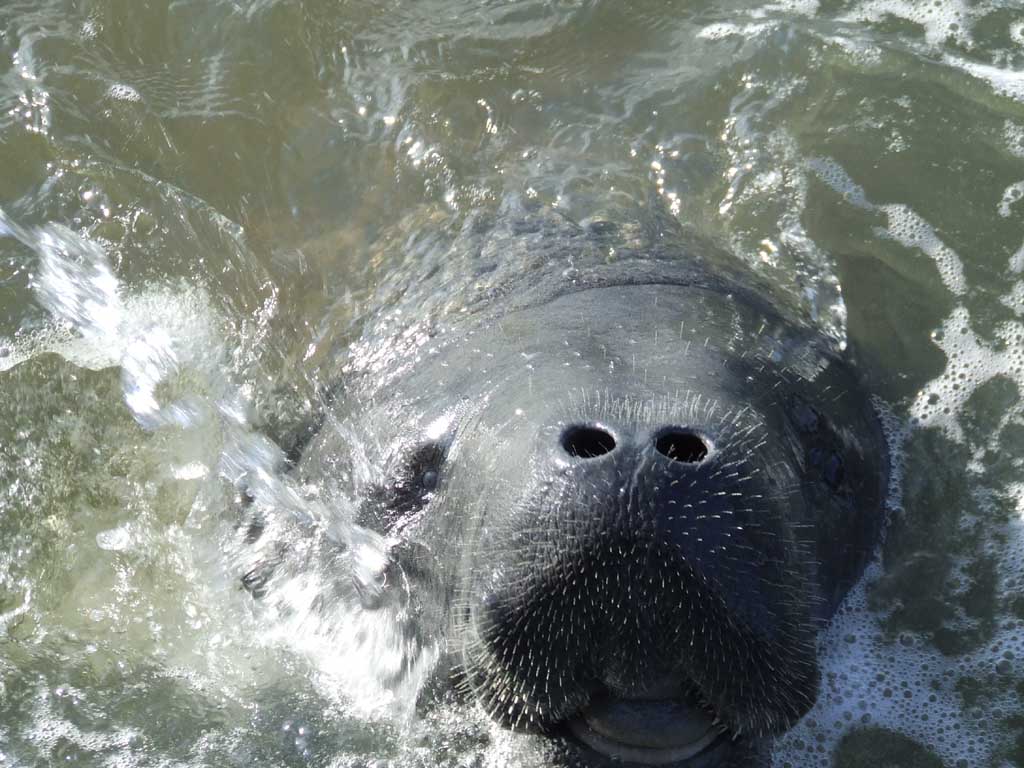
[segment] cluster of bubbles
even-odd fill
[[[911,0],[864,0],[850,4],[837,13],[837,20],[853,24],[881,24],[895,18],[905,20],[919,27],[927,44],[936,46],[951,40],[962,43],[971,43],[971,29],[979,11],[962,2],[949,1],[937,2],[915,2]],[[707,26],[701,34],[709,39],[718,39],[737,35],[750,36],[760,34],[775,28],[780,21],[795,17],[815,17],[822,12],[820,0],[780,0],[759,6],[748,12],[748,20],[732,22],[719,22]]]
[[[1020,706],[1013,691],[1024,676],[1019,662],[1024,645],[1020,622],[1008,615],[996,615],[997,629],[983,648],[950,658],[913,633],[903,634],[895,644],[879,624],[879,616],[869,609],[866,591],[882,573],[877,562],[845,604],[822,641],[826,674],[815,709],[781,741],[774,757],[777,766],[828,766],[840,741],[855,727],[873,725],[900,734],[924,746],[950,766],[993,765],[1004,745],[996,723],[1013,716]],[[959,302],[932,336],[933,343],[944,353],[947,363],[943,373],[923,387],[910,406],[909,423],[902,426],[889,419],[889,437],[896,467],[905,465],[901,447],[915,429],[936,428],[954,443],[970,445],[975,459],[967,470],[977,484],[977,510],[964,510],[961,525],[991,530],[985,553],[996,559],[1000,594],[1011,595],[1020,590],[1024,568],[1024,484],[985,488],[984,455],[1004,452],[1009,427],[1024,423],[1024,406],[1018,394],[1024,390],[1024,325],[1018,320],[1003,322],[984,338],[974,329],[970,311]],[[872,204],[864,191],[830,158],[813,158],[808,164],[812,171],[850,205],[879,214],[885,223],[876,232],[930,258],[949,293],[963,302],[967,290],[962,261],[925,220],[905,206]],[[971,397],[995,379],[1010,382],[1016,394],[980,444],[964,432]],[[982,498],[988,493],[1006,498],[1018,516],[1005,525],[972,526],[972,522],[990,512]],[[968,704],[961,687],[964,680],[989,681],[1002,678],[1004,685],[986,685],[984,698]],[[1011,260],[1006,269],[1011,278],[1010,296],[1020,295],[1021,268]],[[896,482],[891,490],[889,508],[899,511],[903,484]],[[961,575],[969,570],[970,562],[959,563]]]
[[[866,0],[856,4],[839,18],[845,21],[856,22],[883,23],[891,18],[902,19],[917,25],[922,28],[925,41],[930,45],[940,45],[951,39],[961,43],[970,43],[971,39],[970,31],[973,25],[974,17],[968,3],[951,0],[940,2],[915,2],[911,0]]]
[[[1003,738],[993,724],[1015,714],[1019,706],[1012,684],[996,688],[986,684],[984,698],[967,707],[959,684],[965,679],[985,681],[997,676],[1009,681],[1021,678],[1020,661],[1024,648],[1024,633],[1010,625],[984,648],[952,660],[911,633],[902,634],[895,644],[879,627],[876,615],[869,609],[865,593],[867,586],[880,575],[877,564],[848,598],[820,644],[826,670],[815,708],[778,742],[773,754],[774,766],[785,768],[830,768],[838,745],[854,728],[874,726],[907,737],[939,757],[944,765],[960,767],[992,765]]]

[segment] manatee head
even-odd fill
[[[852,369],[812,329],[784,315],[752,287],[710,271],[696,253],[684,271],[631,258],[543,281],[494,297],[488,311],[453,316],[441,332],[427,331],[417,345],[380,363],[372,340],[352,353],[369,385],[350,396],[345,423],[378,451],[383,472],[362,484],[359,522],[394,540],[391,584],[409,595],[431,592],[434,620],[457,686],[503,727],[549,737],[560,760],[573,764],[714,765],[787,729],[814,704],[819,684],[817,636],[861,570],[880,530],[886,466],[884,443],[871,407]],[[323,470],[342,449],[329,440],[312,451]],[[421,595],[403,603],[415,613],[425,603]]]

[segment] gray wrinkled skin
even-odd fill
[[[363,610],[391,611],[413,666],[417,653],[440,637],[444,656],[437,672],[504,727],[520,732],[524,751],[542,764],[597,766],[610,761],[565,736],[565,723],[600,696],[644,700],[665,687],[719,720],[726,734],[686,766],[751,765],[770,739],[805,714],[818,692],[816,637],[864,566],[880,533],[887,468],[883,435],[851,366],[749,274],[655,208],[637,217],[641,223],[598,221],[581,227],[548,210],[530,211],[513,206],[495,216],[471,218],[456,232],[444,222],[381,239],[355,325],[359,337],[339,354],[340,383],[321,429],[303,449],[297,472],[325,498],[355,498],[356,521],[395,542],[385,580],[374,586],[339,578],[337,600],[360,600]],[[278,552],[245,577],[257,595],[273,589],[273,569],[287,558]],[[578,435],[614,440],[591,455],[574,455],[571,441]],[[678,458],[659,438],[681,436],[707,455]],[[248,538],[268,552],[264,531],[253,525]]]

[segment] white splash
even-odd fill
[[[54,326],[2,346],[10,351],[0,362],[5,370],[46,351],[57,353],[72,363],[95,369],[119,367],[124,401],[135,422],[148,432],[182,446],[181,460],[166,471],[166,476],[180,483],[207,482],[201,507],[211,504],[207,497],[223,481],[252,499],[253,508],[294,521],[307,536],[321,534],[346,553],[348,576],[364,584],[377,584],[389,562],[388,544],[378,533],[354,524],[352,503],[342,497],[327,502],[309,497],[283,469],[282,449],[251,427],[252,404],[246,390],[231,379],[228,325],[212,308],[203,291],[190,287],[129,292],[119,281],[99,244],[57,223],[30,230],[14,224],[0,210],[0,236],[14,237],[37,254],[40,265],[33,286],[38,301],[52,314]],[[325,617],[318,599],[340,574],[319,574],[312,566],[286,587],[287,614],[266,617],[260,642],[283,644],[311,658],[328,694],[337,697],[341,683],[349,703],[374,700],[367,692],[378,680],[397,677],[406,658],[401,636],[384,612],[360,611],[358,605],[339,605],[333,614]],[[95,534],[95,547],[110,554],[128,551],[147,535],[130,520]],[[417,658],[424,671],[432,665],[436,654],[428,649]],[[391,707],[405,708],[415,697],[405,696],[399,703],[391,693]],[[188,449],[188,440],[203,446],[198,454]],[[408,682],[415,687],[426,671],[421,672]],[[222,556],[232,548],[221,543]]]

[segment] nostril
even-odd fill
[[[595,458],[611,452],[615,447],[616,443],[614,438],[610,433],[603,429],[591,426],[574,426],[567,429],[562,435],[562,446],[566,452],[572,456],[586,459]]]
[[[706,457],[709,449],[704,440],[695,433],[683,430],[671,430],[660,435],[656,440],[655,446],[657,451],[671,460],[686,463],[698,463]]]

